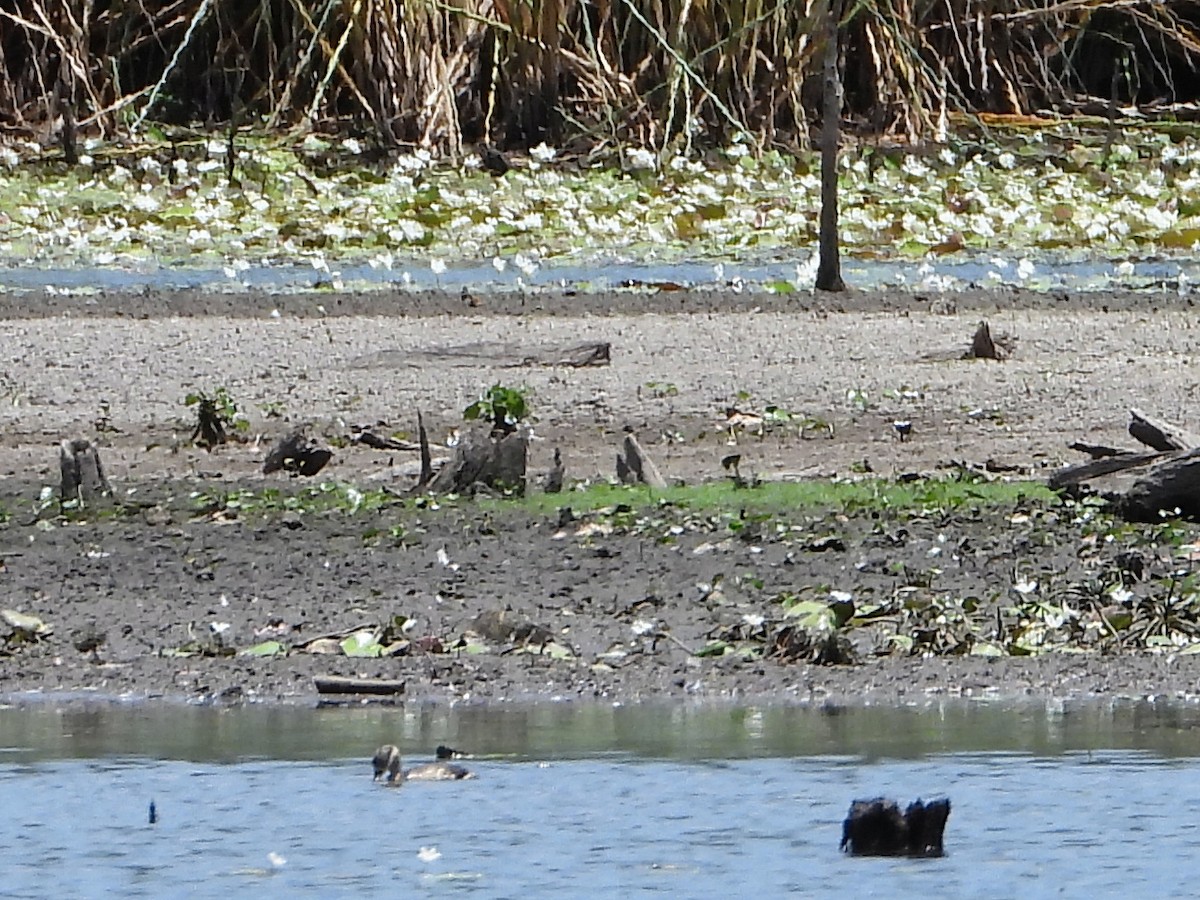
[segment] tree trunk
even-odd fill
[[[824,96],[822,134],[821,199],[819,246],[819,263],[815,286],[820,291],[843,291],[846,287],[840,272],[838,221],[838,149],[840,137],[840,116],[842,101],[841,83],[838,69],[839,47],[839,26],[843,5],[842,0],[829,0],[826,28],[826,44],[824,62]]]

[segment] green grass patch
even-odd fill
[[[832,481],[823,480],[766,482],[750,487],[739,487],[728,481],[672,487],[665,490],[601,484],[561,494],[536,494],[517,502],[533,512],[549,512],[565,506],[578,513],[614,507],[642,510],[670,505],[700,512],[733,509],[767,513],[798,509],[852,512],[880,510],[907,511],[918,514],[941,510],[1008,504],[1020,501],[1057,502],[1057,495],[1038,481],[987,481],[964,478],[933,478],[901,482],[883,479]],[[507,505],[513,501],[485,500],[482,505]]]

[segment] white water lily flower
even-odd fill
[[[514,259],[514,263],[521,272],[527,277],[531,277],[539,269],[539,264],[534,260],[528,256],[522,253],[517,253]]]
[[[387,235],[390,240],[400,243],[407,242],[418,242],[424,239],[426,234],[426,228],[420,223],[410,219],[400,219],[395,226],[387,231]]]
[[[1134,598],[1134,592],[1120,586],[1116,586],[1110,592],[1110,596],[1115,603],[1121,604],[1125,604]]]
[[[654,153],[643,148],[628,148],[625,153],[626,159],[631,168],[635,170],[652,170],[656,168],[656,158]]]

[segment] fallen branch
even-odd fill
[[[354,694],[395,696],[406,692],[406,682],[400,680],[372,679],[337,676],[313,676],[313,683],[318,694]]]

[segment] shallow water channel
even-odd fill
[[[1020,897],[1195,896],[1200,866],[1195,850],[1200,804],[1200,706],[1132,703],[1020,706],[955,704],[921,709],[541,706],[473,708],[237,709],[82,705],[0,708],[0,896],[339,896],[618,897],[648,894],[682,897],[867,896]],[[841,823],[851,799],[883,794],[905,800],[947,794],[953,802],[944,860],[851,860],[838,853]],[[385,788],[372,783],[368,756],[382,742],[397,742],[412,762],[428,758],[439,743],[474,752],[479,780]],[[147,821],[152,800],[159,820]]]

